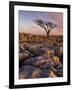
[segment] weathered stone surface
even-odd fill
[[[40,73],[43,71],[38,68],[30,65],[25,65],[21,67],[19,73],[20,71],[20,78],[36,78],[40,77]]]
[[[63,47],[57,46],[58,45],[48,44],[40,44],[42,45],[38,44],[31,44],[33,45],[25,43],[19,50],[19,65],[21,65],[19,68],[19,77],[20,79],[35,78],[44,78],[46,77],[51,78],[55,77],[54,78],[58,77],[62,77],[63,75]]]
[[[57,74],[55,74],[59,77],[63,77],[63,70],[57,70]]]
[[[24,52],[25,48],[20,46],[19,47],[19,53],[20,53]]]
[[[24,52],[20,53],[19,54],[19,65],[21,66],[25,60],[31,57],[32,55],[29,51],[25,50]]]
[[[43,70],[41,73],[40,78],[44,78],[49,77],[48,75],[48,71]]]
[[[56,78],[57,77],[54,73],[53,71],[49,71],[49,77],[52,78]]]
[[[28,45],[30,44],[24,43],[23,47],[27,50],[32,46]]]
[[[59,57],[55,56],[53,56],[52,60],[55,62],[60,62]]]
[[[19,54],[19,60],[24,59],[25,59],[31,56],[29,52],[27,51],[24,52]]]
[[[29,47],[29,52],[31,52],[34,56],[38,56],[44,53],[43,52],[43,51],[36,47],[31,47],[30,49]]]
[[[19,79],[25,79],[29,78],[29,76],[27,72],[20,72],[19,77]]]
[[[50,55],[54,55],[54,50],[50,49],[46,47],[43,47],[39,49],[44,53],[44,54],[49,56]]]
[[[37,69],[33,71],[32,74],[32,78],[40,78],[40,77],[42,70],[38,69]]]
[[[40,67],[41,69],[52,70],[53,65],[54,67],[53,62],[47,62],[45,63],[40,65]]]

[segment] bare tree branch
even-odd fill
[[[54,29],[57,25],[53,23],[48,21],[48,22],[42,20],[38,18],[35,20],[33,20],[34,22],[45,30],[47,34],[48,35],[52,29]]]
[[[45,26],[44,27],[44,22],[38,18],[39,19],[33,20],[36,24],[40,26],[44,29],[45,29],[46,33],[47,31],[47,30]]]

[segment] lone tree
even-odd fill
[[[50,33],[52,29],[54,29],[57,25],[51,22],[44,21],[38,18],[35,20],[33,20],[34,22],[45,30],[48,38],[49,38]]]

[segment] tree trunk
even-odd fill
[[[52,30],[48,30],[47,34],[47,38],[49,38],[50,32]]]

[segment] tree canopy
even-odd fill
[[[35,23],[41,27],[46,31],[48,37],[49,37],[50,31],[56,27],[57,25],[49,21],[44,21],[38,18],[35,20],[36,19],[33,20],[34,22]]]

